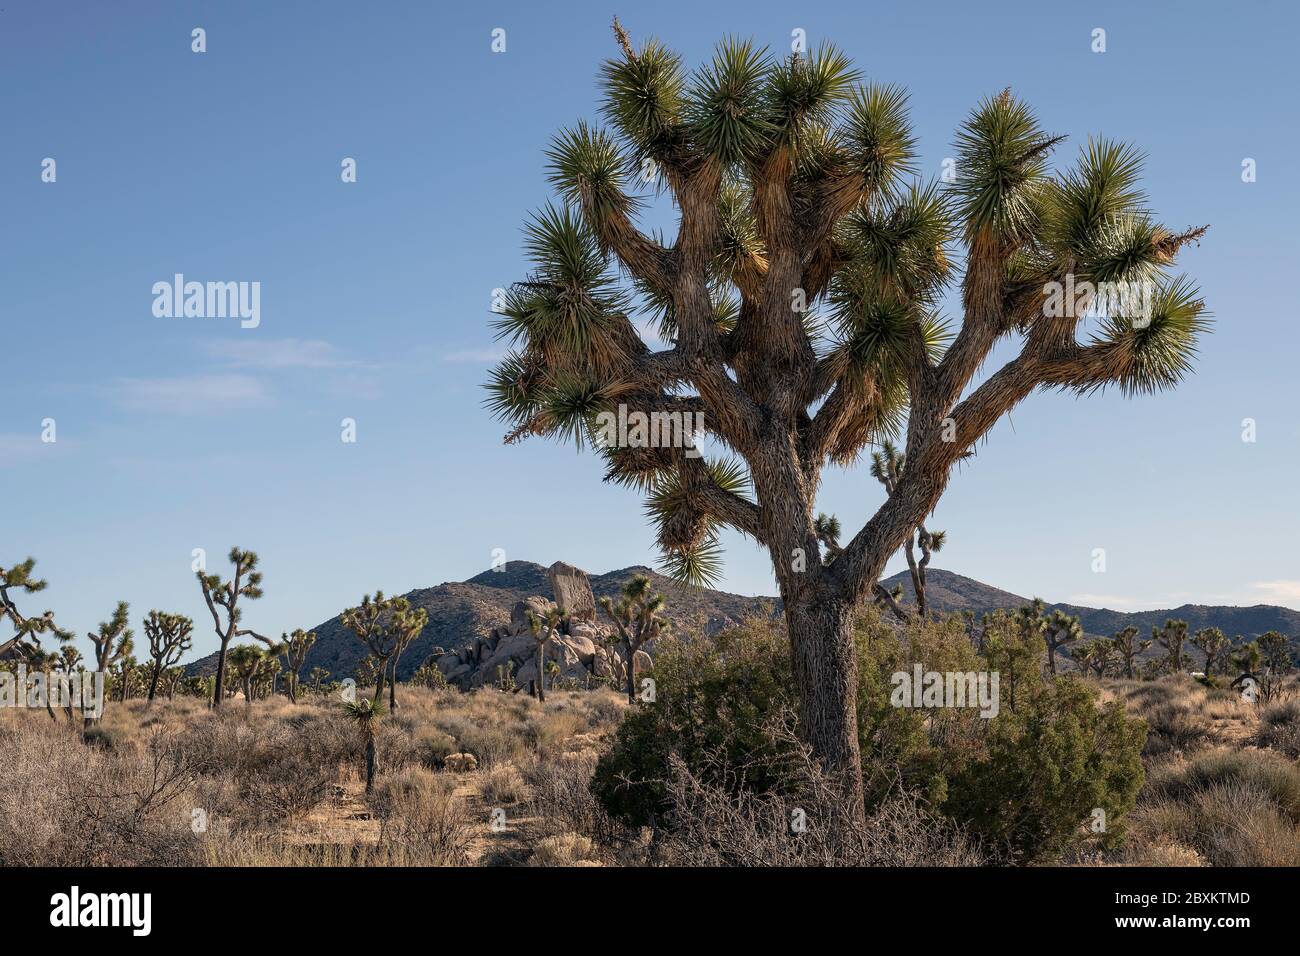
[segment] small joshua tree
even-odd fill
[[[286,693],[291,703],[296,704],[299,678],[307,653],[317,640],[316,632],[305,632],[301,629],[296,629],[290,634],[283,634],[280,647],[285,666]],[[318,667],[311,672],[314,675]]]
[[[396,696],[396,688],[398,681],[398,669],[401,657],[407,649],[419,636],[428,622],[428,614],[426,609],[408,609],[406,613],[394,619],[395,634],[396,642],[390,666],[389,695],[389,711],[396,711],[399,706]]]
[[[127,602],[119,601],[109,621],[100,623],[97,631],[88,633],[88,638],[91,642],[95,652],[95,670],[100,675],[99,679],[106,687],[108,674],[131,656],[133,649],[133,633],[129,626],[129,606]],[[87,728],[94,722],[94,718],[86,717],[85,724]]]
[[[346,717],[358,725],[365,747],[365,767],[366,781],[365,792],[370,795],[373,791],[376,768],[376,743],[379,719],[383,712],[382,701],[363,698],[354,702],[343,702],[343,712]]]
[[[1278,631],[1271,630],[1259,636],[1256,641],[1264,662],[1270,673],[1275,676],[1281,676],[1289,673],[1293,667],[1289,646],[1287,638]]]
[[[198,571],[196,575],[220,641],[213,699],[213,707],[220,706],[225,695],[224,686],[229,643],[236,637],[250,636],[269,646],[273,644],[272,640],[250,629],[239,627],[242,616],[241,599],[254,600],[261,598],[264,592],[261,587],[262,573],[256,570],[259,557],[253,552],[233,547],[227,556],[235,569],[229,581],[222,581],[219,575]]]
[[[314,667],[309,674],[309,679],[312,686],[313,692],[316,696],[320,696],[323,682],[329,677],[331,672],[321,667]]]
[[[1078,618],[1066,614],[1059,610],[1055,610],[1045,619],[1043,633],[1047,648],[1048,671],[1052,676],[1056,676],[1056,653],[1058,649],[1082,638],[1084,633]]]
[[[1187,635],[1188,627],[1187,622],[1168,618],[1161,629],[1152,628],[1152,639],[1167,651],[1167,667],[1170,673],[1176,674],[1183,670],[1186,660],[1183,650]]]
[[[923,523],[918,523],[914,532],[909,534],[905,540],[902,549],[907,562],[917,605],[917,615],[924,619],[927,613],[926,592],[926,572],[933,554],[941,550],[946,541],[946,531],[928,531]],[[905,457],[891,441],[883,441],[880,450],[872,453],[871,473],[885,488],[890,495],[895,493],[905,465]],[[917,546],[922,552],[919,560],[914,553]]]
[[[1102,638],[1071,648],[1070,653],[1071,657],[1077,662],[1084,671],[1092,673],[1099,677],[1105,677],[1116,652],[1113,640]]]
[[[376,664],[374,703],[379,704],[382,700],[389,662],[400,648],[404,649],[420,632],[427,623],[427,611],[423,609],[412,609],[408,599],[404,597],[386,598],[381,591],[376,593],[373,600],[366,594],[359,606],[345,610],[341,616],[341,621],[368,649]],[[396,696],[390,695],[394,705]]]
[[[193,621],[186,616],[161,612],[155,609],[150,611],[144,622],[144,629],[149,641],[149,654],[152,662],[146,707],[151,705],[156,695],[161,677],[164,671],[179,662],[180,658],[192,649]]]
[[[546,648],[556,632],[561,622],[567,615],[560,607],[551,607],[540,617],[534,614],[531,610],[527,612],[527,624],[536,644],[535,653],[535,665],[537,672],[535,695],[541,702],[545,703],[546,669]]]
[[[239,682],[247,704],[251,705],[254,695],[254,685],[256,678],[260,676],[267,663],[267,653],[256,645],[244,644],[231,648],[228,657],[228,663],[231,676]]]
[[[616,628],[616,639],[624,654],[626,662],[626,689],[629,703],[635,703],[635,689],[634,674],[635,654],[647,643],[653,640],[667,629],[669,623],[660,615],[666,606],[664,595],[652,593],[651,579],[643,575],[636,575],[624,586],[621,597],[617,603],[605,596],[600,599],[599,606]]]
[[[1205,654],[1205,674],[1210,677],[1218,670],[1222,670],[1226,667],[1228,655],[1232,646],[1230,641],[1221,629],[1214,627],[1198,629],[1191,637],[1191,643]]]
[[[1123,661],[1125,678],[1135,679],[1137,675],[1135,670],[1134,663],[1138,656],[1150,646],[1151,640],[1138,640],[1136,636],[1140,633],[1137,627],[1131,625],[1112,636],[1115,648],[1120,657]]]
[[[168,700],[173,700],[177,691],[180,687],[185,678],[185,669],[181,667],[170,667],[163,672],[161,679],[161,690],[166,696]]]

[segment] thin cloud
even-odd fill
[[[270,395],[263,383],[254,377],[241,374],[218,374],[163,378],[119,378],[110,387],[110,395],[120,407],[130,410],[177,414],[197,414],[264,405],[270,401]]]
[[[1277,604],[1300,608],[1300,580],[1281,580],[1254,582],[1248,585],[1252,592],[1262,603]]]
[[[306,340],[291,338],[264,340],[252,338],[218,340],[207,344],[207,352],[214,358],[232,367],[273,370],[294,369],[331,369],[349,367],[358,364],[343,357],[336,347],[324,340]]]
[[[504,358],[506,353],[503,348],[485,348],[483,349],[473,349],[455,350],[442,354],[443,361],[464,364],[493,364],[499,362]]]
[[[43,457],[55,454],[67,443],[62,440],[48,443],[41,441],[40,433],[35,430],[31,433],[0,433],[0,468],[13,467],[31,461],[39,460]]]

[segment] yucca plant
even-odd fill
[[[533,272],[508,290],[496,322],[512,349],[490,378],[488,404],[508,426],[507,442],[538,434],[595,446],[609,479],[644,491],[668,572],[690,583],[708,583],[720,574],[719,529],[736,528],[770,551],[791,640],[802,730],[822,765],[841,777],[854,801],[861,797],[852,616],[875,589],[885,563],[936,507],[951,473],[1000,418],[1037,389],[1062,389],[1085,395],[1113,385],[1129,395],[1172,387],[1188,372],[1207,311],[1191,282],[1167,274],[1181,248],[1205,230],[1173,231],[1156,222],[1138,186],[1140,158],[1133,148],[1105,140],[1091,141],[1071,169],[1052,170],[1048,159],[1059,142],[1009,90],[980,101],[956,134],[957,179],[950,184],[920,182],[904,91],[861,81],[846,55],[831,47],[779,58],[740,40],[724,40],[711,60],[689,76],[680,57],[655,40],[636,48],[619,27],[619,53],[601,67],[604,125],[582,121],[559,133],[548,153],[550,180],[558,196],[524,227]],[[908,464],[886,499],[831,563],[825,563],[813,521],[824,466],[853,464],[867,447],[897,436]],[[706,443],[611,440],[601,414],[628,410],[701,422]],[[1152,282],[1149,315],[1082,295],[1060,316],[1055,285],[1078,282]],[[671,242],[637,226],[646,174],[673,199],[679,222]],[[980,382],[973,381],[997,344],[1018,338],[1015,356]],[[949,287],[959,292],[960,322],[949,322],[939,305]],[[669,347],[651,352],[638,330],[649,320]]]
[[[1181,620],[1167,619],[1163,626],[1159,629],[1152,627],[1152,640],[1167,651],[1166,666],[1170,674],[1176,674],[1182,671],[1186,661],[1183,651],[1184,644],[1187,638],[1188,626],[1187,622]]]
[[[374,703],[379,704],[382,700],[390,662],[419,635],[427,623],[428,615],[424,608],[413,609],[406,597],[386,598],[382,592],[377,592],[373,599],[367,594],[360,605],[342,612],[340,620],[365,646],[376,664]],[[390,706],[396,707],[395,688],[390,693]]]
[[[372,700],[364,697],[356,701],[343,703],[343,713],[346,718],[357,724],[365,746],[365,767],[366,781],[365,792],[370,795],[373,791],[376,768],[376,743],[379,720],[383,713],[382,699]]]
[[[300,676],[308,652],[317,640],[316,632],[306,632],[301,629],[296,629],[290,634],[282,634],[280,647],[285,666],[286,693],[291,703],[297,704],[297,693]]]
[[[192,649],[193,621],[186,616],[151,610],[144,622],[144,629],[149,641],[149,652],[151,660],[149,686],[146,706],[151,705],[156,695],[161,677],[166,670],[177,663],[183,654]]]
[[[256,679],[260,676],[268,662],[268,653],[255,645],[245,644],[236,646],[230,649],[227,662],[231,676],[238,681],[243,692],[246,704],[252,704]]]
[[[526,613],[529,630],[535,641],[536,690],[535,695],[541,703],[545,703],[546,669],[546,648],[565,616],[565,612],[560,607],[551,607],[541,616],[535,614],[530,610]]]
[[[616,602],[605,596],[600,599],[599,606],[615,627],[615,636],[626,662],[626,693],[630,704],[635,704],[635,655],[646,644],[666,631],[668,624],[662,614],[667,604],[664,595],[653,593],[651,580],[646,575],[636,575],[623,586],[621,598]]]
[[[1124,676],[1129,679],[1135,679],[1137,675],[1134,665],[1136,658],[1150,646],[1152,640],[1139,640],[1137,636],[1140,632],[1138,628],[1130,625],[1113,635],[1112,640],[1119,656],[1123,660],[1124,668]]]
[[[1232,646],[1230,641],[1221,629],[1216,627],[1210,627],[1197,630],[1191,637],[1191,642],[1205,654],[1205,674],[1210,677],[1218,670],[1223,670],[1227,665],[1227,658]]]
[[[196,572],[204,599],[212,617],[216,634],[220,642],[212,703],[214,707],[219,707],[225,696],[224,686],[229,643],[235,638],[249,636],[270,647],[274,642],[269,638],[251,629],[239,627],[242,616],[241,600],[258,600],[263,596],[261,572],[257,570],[258,556],[253,552],[233,547],[227,557],[234,567],[232,577],[225,582],[216,574],[208,574],[203,569]]]

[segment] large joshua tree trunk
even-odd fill
[[[853,609],[843,599],[814,597],[786,607],[786,621],[791,644],[794,680],[801,706],[800,720],[805,739],[820,760],[824,769],[839,780],[853,806],[861,807],[863,796],[856,710],[857,666],[853,632]]]

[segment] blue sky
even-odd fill
[[[0,480],[5,502],[0,565],[34,554],[52,586],[34,600],[82,635],[124,597],[138,619],[151,606],[193,615],[201,652],[216,645],[190,569],[192,549],[204,547],[215,570],[233,543],[261,553],[267,597],[247,609],[246,624],[267,633],[318,623],[375,588],[398,592],[477,574],[500,547],[510,559],[567,560],[597,572],[656,559],[651,536],[633,494],[602,483],[593,459],[540,441],[504,448],[479,388],[498,348],[489,329],[491,291],[525,275],[519,223],[548,198],[542,151],[558,127],[597,113],[596,68],[613,50],[609,5],[342,3],[6,3],[0,11],[0,257],[4,273]],[[636,42],[655,34],[696,64],[729,32],[787,51],[793,28],[843,47],[871,79],[907,85],[926,176],[938,175],[957,125],[980,97],[1010,86],[1034,105],[1046,129],[1071,136],[1056,158],[1064,164],[1090,133],[1133,141],[1145,151],[1150,204],[1174,228],[1211,223],[1206,241],[1181,256],[1217,318],[1193,377],[1174,393],[1135,400],[1036,395],[1017,409],[955,478],[932,524],[950,531],[939,565],[1022,594],[1127,609],[1200,603],[1300,603],[1296,475],[1300,462],[1295,301],[1298,133],[1293,3],[999,3],[996,16],[946,3],[662,3],[618,10]],[[179,272],[199,281],[260,281],[262,322],[153,316],[151,286]],[[820,504],[853,530],[880,504],[881,490],[862,468],[829,472]],[[749,594],[774,592],[767,555],[731,538],[725,588]],[[340,182],[343,158],[357,160],[357,183]],[[340,441],[342,418],[357,420],[357,442]],[[206,29],[207,53],[190,52],[193,28]],[[1241,182],[1242,159],[1256,160],[1257,182]],[[57,182],[40,181],[44,158],[57,161]],[[506,30],[506,52],[490,51],[492,29]],[[1095,27],[1106,29],[1106,53],[1090,50]],[[1242,419],[1256,420],[1257,441],[1242,442]],[[1106,573],[1093,572],[1093,548],[1106,549]],[[40,441],[46,418],[55,419],[57,442]]]

